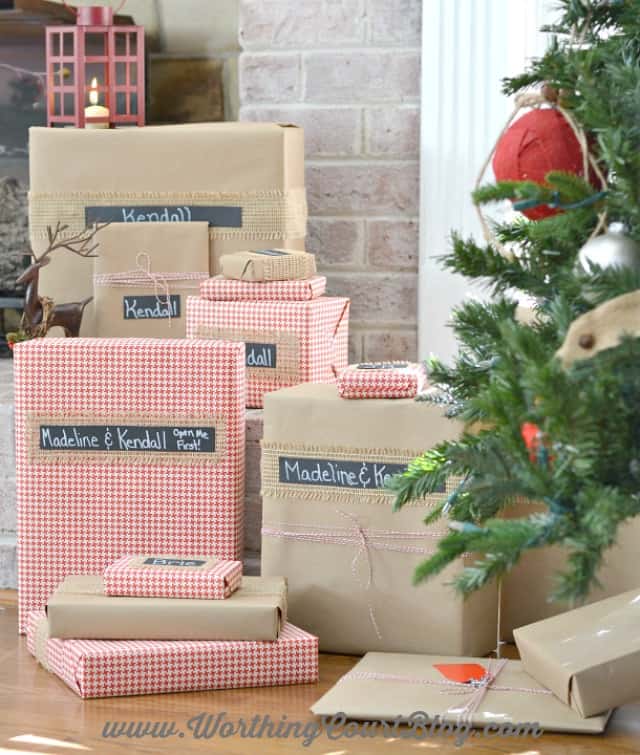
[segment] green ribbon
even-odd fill
[[[544,205],[552,209],[556,209],[569,210],[578,208],[591,206],[602,199],[607,195],[607,191],[603,190],[581,200],[571,203],[564,203],[560,201],[560,192],[554,191],[549,202],[540,201],[536,199],[522,200],[514,203],[513,208],[518,211],[522,211]]]

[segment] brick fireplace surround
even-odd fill
[[[352,297],[351,360],[416,357],[419,178],[419,108],[421,0],[271,0],[264,2],[241,0],[239,8],[239,87],[239,119],[289,121],[305,127],[307,158],[306,176],[310,216],[307,248],[318,256],[319,267],[328,274],[329,292]]]

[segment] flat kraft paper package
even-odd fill
[[[259,282],[235,280],[217,276],[204,281],[200,285],[200,296],[205,299],[216,301],[301,301],[315,299],[325,294],[326,288],[326,276],[316,276],[303,280],[273,281]]]
[[[46,610],[49,621],[49,633],[51,637],[65,638],[130,640],[276,640],[286,620],[286,581],[282,578],[245,577],[243,586],[225,600],[105,596],[102,577],[96,576],[68,576],[48,600]]]
[[[489,731],[496,737],[500,727],[512,725],[521,731],[538,729],[568,733],[598,734],[605,730],[610,713],[588,718],[581,717],[525,672],[520,662],[480,658],[369,652],[319,700],[311,708],[313,714],[329,717],[341,712],[348,718],[370,721],[392,721],[399,717],[408,718],[418,725],[418,713],[426,714],[430,720],[438,719],[452,724],[451,736],[461,735],[462,727],[482,727],[495,724]]]
[[[304,183],[304,141],[302,128],[270,123],[228,122],[113,129],[58,129],[34,127],[30,129],[30,175],[29,220],[31,243],[36,254],[46,248],[47,226],[55,227],[58,221],[69,226],[65,234],[77,233],[98,220],[122,223],[165,222],[207,222],[209,227],[211,275],[219,272],[219,257],[233,251],[265,248],[304,249],[307,210]],[[57,255],[41,272],[41,292],[59,303],[83,300],[92,294],[92,262],[67,253]],[[92,311],[86,311],[81,335],[95,335]]]
[[[209,278],[209,254],[208,227],[206,223],[160,223],[120,224],[115,223],[101,230],[99,234],[100,245],[94,263],[94,308],[96,337],[153,337],[180,338],[185,336],[185,309],[187,296],[197,294],[201,282]]]
[[[225,560],[214,557],[198,555],[190,558],[177,555],[143,554],[145,555],[126,555],[106,567],[103,574],[104,591],[106,595],[133,597],[190,598],[209,600],[227,599],[241,585],[243,563],[238,560]]]
[[[29,612],[27,623],[27,648],[46,669],[56,675],[80,697],[91,698],[299,684],[312,683],[318,681],[318,639],[291,624],[285,624],[277,641],[126,641],[59,639],[49,637],[47,619],[44,611]]]
[[[237,252],[223,256],[220,260],[220,270],[225,278],[246,281],[262,282],[307,279],[312,277],[316,272],[315,255],[299,250],[271,248]]]
[[[411,503],[395,514],[392,510],[393,497],[382,489],[388,477],[405,469],[408,463],[436,443],[459,436],[461,425],[445,417],[441,407],[406,399],[348,400],[339,398],[335,385],[307,384],[267,394],[265,401],[262,459],[263,517],[262,542],[262,575],[286,575],[289,587],[289,616],[319,636],[322,651],[361,654],[371,650],[481,655],[496,647],[497,599],[493,585],[463,600],[455,594],[449,582],[463,563],[451,565],[441,575],[419,586],[411,585],[415,567],[434,551],[437,539],[447,531],[446,520],[426,528],[423,521],[430,510],[454,489],[455,480],[444,490],[423,501]],[[462,560],[468,565],[474,562],[470,554]]]
[[[314,299],[301,301],[211,301],[203,298],[189,297],[187,301],[187,338],[196,339],[210,338],[244,342],[247,373],[247,407],[262,408],[265,393],[306,382],[323,383],[334,382],[336,375],[348,364],[348,342],[349,298],[323,296]]]
[[[529,674],[554,692],[556,696],[582,716],[591,716],[640,698],[640,585],[636,590],[576,609],[555,617],[516,629],[514,634],[523,666]]]
[[[14,352],[16,469],[18,532],[19,627],[24,631],[27,612],[43,608],[51,593],[67,575],[102,574],[106,566],[127,553],[178,553],[187,556],[209,553],[223,559],[239,560],[242,554],[245,459],[245,410],[246,380],[243,348],[235,343],[178,339],[118,339],[50,338],[19,343]]]
[[[571,610],[565,602],[549,602],[549,596],[555,588],[554,575],[566,568],[567,550],[557,546],[537,549],[524,553],[520,561],[509,574],[502,579],[502,616],[501,627],[503,640],[512,641],[514,629]],[[632,590],[640,586],[640,561],[637,556],[640,539],[640,516],[621,524],[617,543],[605,552],[603,565],[596,575],[602,587],[594,587],[586,601],[590,603]],[[523,517],[542,511],[547,511],[547,508],[537,503],[523,501],[505,510],[504,516]]]

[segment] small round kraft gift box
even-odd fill
[[[110,596],[209,599],[226,599],[240,586],[242,579],[242,561],[224,560],[209,556],[188,557],[172,555],[126,555],[114,562],[105,569],[103,577],[105,594]]]
[[[370,362],[350,365],[339,374],[337,381],[338,393],[342,398],[351,399],[396,398],[412,398],[424,390],[427,380],[426,371],[424,365],[415,363],[396,361]]]

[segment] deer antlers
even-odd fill
[[[99,247],[99,243],[91,243],[98,232],[108,225],[108,223],[96,223],[92,228],[88,229],[64,239],[60,239],[61,234],[68,228],[68,225],[63,225],[58,221],[54,230],[49,226],[47,226],[47,232],[49,244],[46,250],[39,256],[32,252],[34,263],[39,263],[57,249],[65,249],[79,256],[88,258],[97,256],[94,252]]]

